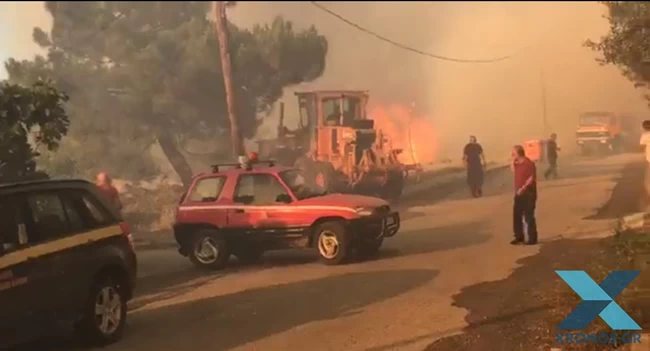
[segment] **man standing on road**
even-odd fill
[[[467,170],[467,181],[472,197],[482,197],[482,189],[484,178],[485,159],[482,146],[478,143],[475,136],[470,136],[469,143],[464,147],[463,156],[463,162]]]
[[[123,206],[120,200],[118,191],[112,184],[112,180],[106,172],[101,172],[97,174],[96,181],[96,185],[100,191],[104,195],[111,205],[115,207],[119,211],[121,211]]]
[[[513,229],[515,238],[510,244],[517,245],[525,243],[523,223],[525,219],[527,226],[528,241],[525,244],[532,245],[536,244],[538,236],[535,215],[535,211],[537,195],[536,172],[536,168],[535,163],[525,156],[524,148],[520,145],[513,146],[511,168],[514,174],[514,183],[515,191],[513,211]]]
[[[640,141],[640,145],[644,147],[645,149],[646,166],[645,169],[645,189],[647,194],[650,194],[650,134],[650,120],[644,120],[642,124],[643,132]]]
[[[557,133],[552,133],[549,140],[547,142],[547,156],[549,167],[544,175],[547,180],[552,175],[554,179],[558,179],[557,167],[557,163],[558,153],[561,149],[557,145]]]

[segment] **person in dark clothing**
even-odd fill
[[[524,148],[520,145],[513,146],[511,168],[514,175],[514,188],[515,192],[513,210],[513,223],[514,239],[511,244],[516,245],[525,243],[529,245],[533,245],[537,243],[538,236],[535,215],[535,211],[537,196],[536,171],[535,163],[525,156]],[[523,223],[525,219],[527,226],[528,242],[524,241],[524,228]]]
[[[557,146],[557,134],[553,133],[550,137],[546,144],[547,150],[547,156],[549,167],[544,175],[547,180],[551,176],[556,179],[558,178],[557,167],[557,163],[558,153],[561,149]]]
[[[484,178],[485,159],[482,146],[478,143],[475,136],[470,136],[470,142],[464,147],[463,156],[463,162],[467,169],[467,181],[472,197],[482,197],[482,189]]]

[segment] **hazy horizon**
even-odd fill
[[[578,113],[588,110],[607,110],[643,114],[647,113],[646,103],[630,82],[621,76],[615,67],[599,65],[595,60],[596,54],[581,44],[587,39],[596,39],[607,31],[608,24],[602,17],[605,7],[594,2],[378,2],[327,2],[322,5],[361,25],[399,42],[422,50],[460,58],[488,58],[518,53],[511,59],[491,64],[466,64],[441,61],[406,51],[372,37],[323,12],[307,2],[241,2],[229,12],[230,19],[241,27],[272,20],[275,15],[282,15],[300,28],[313,24],[330,41],[325,74],[316,81],[287,89],[283,100],[287,108],[287,122],[291,124],[297,111],[293,91],[305,89],[362,89],[371,91],[371,105],[407,104],[416,100],[424,115],[435,125],[442,154],[455,158],[470,134],[477,135],[491,157],[501,157],[513,143],[545,136],[552,131],[557,132],[561,142],[571,147]],[[0,58],[29,58],[40,51],[31,39],[32,28],[39,25],[48,30],[51,22],[40,2],[0,2]],[[272,137],[277,121],[274,113],[259,131],[259,137]],[[542,69],[546,88],[546,105],[549,130],[545,130],[542,121]]]

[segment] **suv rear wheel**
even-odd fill
[[[117,275],[105,275],[99,277],[92,285],[88,301],[87,301],[81,321],[77,325],[77,330],[86,341],[91,344],[101,346],[110,344],[120,339],[126,322],[127,309],[126,282]]]
[[[337,221],[321,223],[316,229],[315,234],[315,246],[322,262],[328,265],[334,265],[343,263],[349,255],[350,250],[349,237],[343,225]]]
[[[230,255],[230,251],[226,240],[216,231],[203,229],[195,233],[191,242],[189,253],[190,261],[196,266],[203,269],[219,269],[226,266]]]

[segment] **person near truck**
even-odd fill
[[[513,225],[514,239],[510,243],[514,245],[526,244],[533,245],[537,243],[538,236],[536,223],[535,212],[537,196],[536,171],[535,163],[526,156],[523,146],[519,145],[515,145],[512,150],[511,157],[512,157],[511,166],[514,176],[514,192],[515,190],[513,209]],[[524,222],[525,220],[528,237],[528,241],[525,241],[524,232]]]
[[[645,180],[644,184],[645,188],[647,194],[650,194],[650,147],[648,147],[650,144],[650,120],[644,120],[642,124],[643,132],[640,141],[640,145],[645,148],[645,156],[646,162],[645,160],[646,165],[644,170],[645,172]]]
[[[467,170],[467,182],[470,192],[473,197],[482,197],[482,190],[484,179],[485,159],[482,146],[477,142],[477,138],[474,136],[470,136],[469,143],[464,147],[463,156],[463,162]]]
[[[561,150],[557,143],[557,133],[552,133],[549,139],[546,144],[547,154],[546,156],[548,161],[549,167],[546,171],[544,175],[547,180],[551,176],[556,179],[558,178],[557,168],[557,164],[558,152]]]

